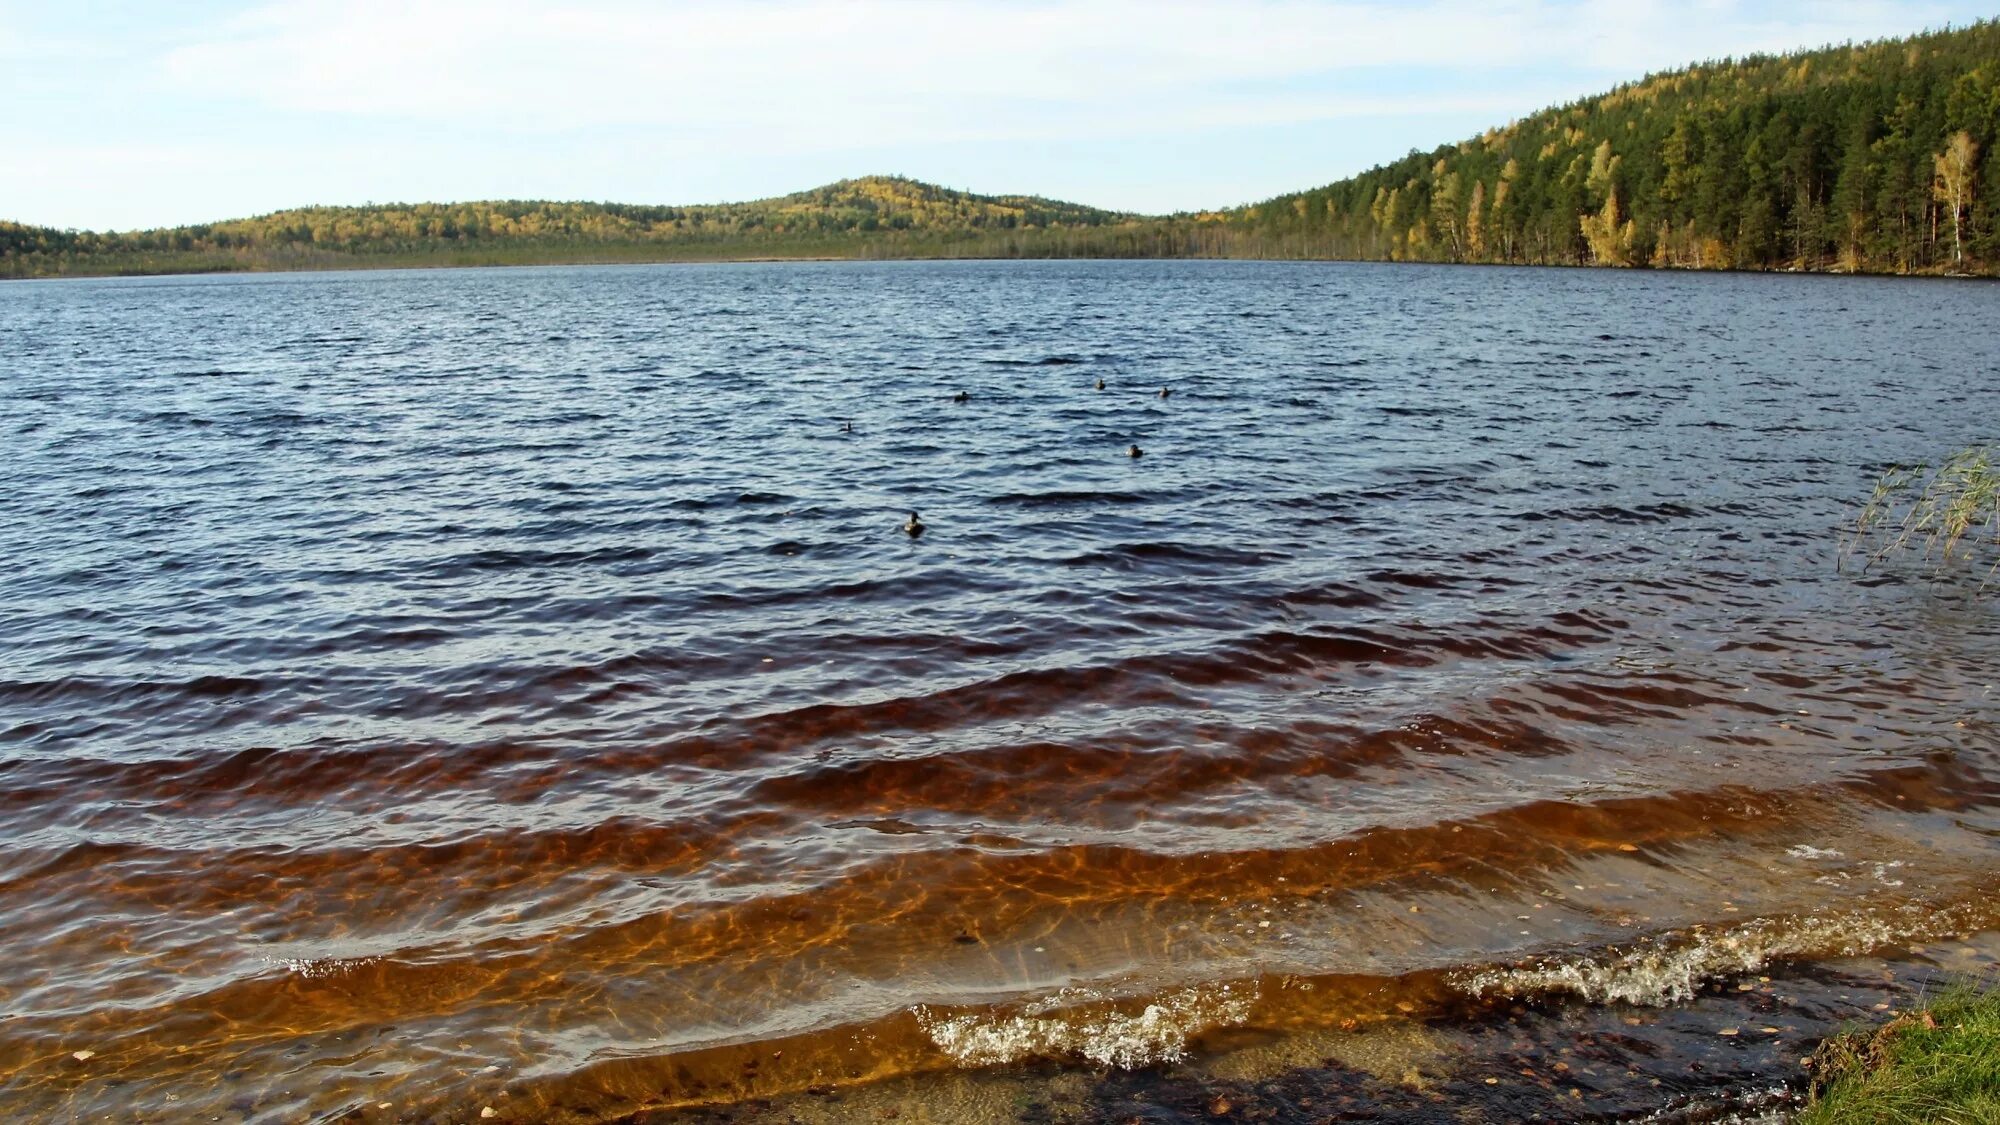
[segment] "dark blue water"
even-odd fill
[[[0,300],[0,1100],[17,1115],[451,1116],[505,1099],[522,1120],[599,1120],[652,1105],[714,1104],[863,1079],[1048,1060],[1130,1068],[1197,1054],[1218,1029],[1300,1030],[1439,1013],[1502,994],[1566,992],[1591,1002],[1669,1003],[1715,975],[1992,926],[2000,624],[1973,571],[1840,564],[1840,534],[1881,469],[1989,438],[2000,407],[2000,301],[1991,285],[1889,280],[1181,261],[611,267],[15,283]],[[1664,959],[1620,960],[1637,935]]]

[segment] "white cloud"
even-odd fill
[[[1076,138],[1197,126],[1269,123],[1353,115],[1380,101],[1312,87],[1355,67],[1520,68],[1553,59],[1611,73],[1633,73],[1713,54],[1777,49],[1908,25],[1907,10],[1886,19],[1880,5],[1819,5],[1810,21],[1752,20],[1723,3],[1693,19],[1687,7],[1660,3],[1569,5],[1452,0],[1407,6],[1286,0],[1221,3],[1212,0],[922,3],[911,0],[703,0],[670,6],[611,0],[550,7],[517,0],[282,0],[233,19],[208,41],[176,48],[162,60],[166,75],[180,88],[289,110],[528,133],[610,126],[653,126],[689,138],[719,135],[754,151],[841,141],[884,144],[1006,137]]]
[[[126,226],[187,221],[312,202],[531,195],[686,202],[774,194],[843,175],[895,170],[977,189],[1055,191],[1109,206],[1160,208],[1214,206],[1326,181],[1415,147],[1429,147],[1640,74],[1711,57],[1902,33],[1943,22],[1936,0],[1687,0],[1421,0],[1403,5],[1382,0],[689,0],[675,4],[620,0],[267,0],[217,20],[162,6],[115,24],[81,10],[0,2],[0,60],[23,60],[0,69],[0,132],[15,156],[0,164],[0,215],[47,222]]]
[[[556,12],[521,3],[288,0],[234,21],[225,39],[175,50],[164,60],[169,75],[185,87],[291,109],[530,131],[613,125],[655,125],[693,133],[770,129],[783,136],[849,136],[874,142],[1017,134],[1026,123],[1047,134],[1077,135],[1183,112],[1216,99],[1215,84],[1275,80],[1375,59],[1384,16],[1296,3],[1265,5],[1250,19],[1207,3],[923,4],[898,0],[695,3],[668,9],[609,0]]]

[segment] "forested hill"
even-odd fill
[[[1243,248],[1281,256],[1764,269],[1996,272],[2000,250],[2000,23],[1985,21],[1970,27],[1891,41],[1699,65],[1637,82],[1312,191],[1279,197],[1229,215]]]
[[[771,200],[690,207],[521,202],[310,208],[209,225],[126,233],[67,232],[0,222],[0,277],[376,266],[779,258],[1048,257],[1274,257],[1879,272],[2000,274],[2000,22],[1903,39],[1709,63],[1654,76],[1323,187],[1231,210],[1148,218],[1025,196],[979,196],[896,177],[866,177]]]
[[[792,195],[750,202],[680,207],[571,202],[517,201],[303,208],[212,224],[122,233],[75,232],[0,223],[0,276],[315,268],[419,264],[497,264],[564,261],[947,255],[964,250],[1044,256],[1066,252],[1065,240],[1080,232],[1136,224],[1132,216],[1031,196],[982,196],[897,177],[876,176],[848,180]]]

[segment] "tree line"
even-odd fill
[[[1228,210],[1163,217],[1134,216],[1036,197],[974,195],[900,177],[863,177],[776,199],[692,207],[525,201],[303,208],[229,222],[135,232],[78,232],[0,223],[0,276],[585,261],[713,260],[767,257],[1254,257],[1864,272],[2000,273],[2000,22],[1984,22],[1907,38],[1708,62],[1644,79],[1319,188]]]
[[[1702,268],[1991,273],[2000,261],[2000,161],[1991,156],[2000,134],[2000,24],[1985,20],[1969,27],[1880,42],[1708,63],[1644,79],[1427,153],[1419,153],[1323,188],[1279,197],[1229,215],[1250,248],[1280,256]]]
[[[898,250],[942,254],[985,235],[1027,246],[1060,248],[1056,232],[1133,224],[1132,216],[1031,196],[981,196],[890,175],[849,180],[775,199],[684,207],[579,202],[501,201],[298,208],[247,219],[134,232],[65,231],[0,222],[0,277],[73,273],[132,273],[389,265],[786,256],[878,256]]]

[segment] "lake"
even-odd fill
[[[723,1119],[922,1111],[939,1119],[1196,1120],[1255,1100],[1417,1115],[1485,1096],[1601,1114],[1769,1089],[1817,1034],[1933,972],[1991,964],[2000,917],[2000,612],[1980,573],[1842,557],[1842,534],[1881,469],[1993,438],[2000,400],[2000,288],[1972,282],[1189,260],[1181,263],[824,263],[317,274],[10,283],[0,304],[0,1105],[13,1119],[607,1121],[696,1106]],[[1556,1062],[1594,1035],[1602,1074]]]

